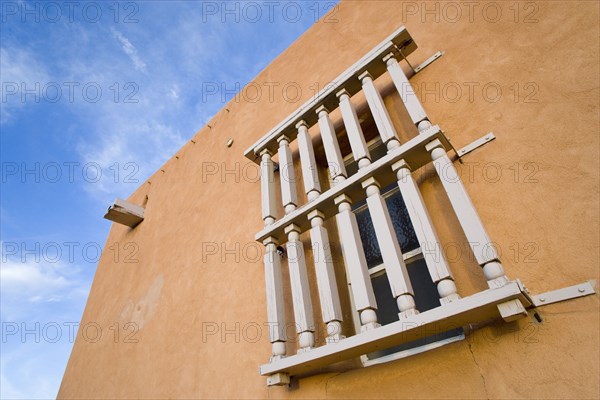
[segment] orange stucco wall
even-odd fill
[[[590,296],[540,308],[543,324],[529,317],[510,324],[498,322],[473,332],[467,339],[415,356],[367,368],[354,364],[296,379],[290,387],[267,387],[257,368],[271,355],[266,328],[255,341],[256,327],[266,320],[263,268],[253,236],[261,227],[259,182],[254,180],[257,170],[243,156],[243,151],[309,98],[315,83],[324,86],[403,23],[420,47],[410,58],[415,65],[442,49],[446,54],[412,79],[431,120],[441,126],[457,149],[492,131],[497,139],[465,157],[457,167],[492,239],[498,244],[508,277],[521,279],[534,294],[599,278],[598,185],[599,157],[599,5],[598,1],[462,3],[367,1],[341,2],[329,22],[319,21],[253,80],[258,84],[296,82],[303,90],[301,99],[286,102],[277,90],[273,100],[265,94],[256,102],[233,100],[129,198],[132,202],[146,205],[145,219],[135,230],[114,224],[105,246],[134,242],[139,250],[130,260],[105,250],[100,261],[80,327],[92,326],[86,335],[80,330],[60,389],[59,398],[368,398],[599,398],[599,296]],[[427,172],[418,174],[420,186],[446,250],[461,295],[468,295],[487,288],[481,271],[464,247],[466,241],[437,177]],[[399,98],[385,80],[378,81],[393,119],[403,139],[414,135],[398,107]],[[345,330],[353,334],[342,267],[336,269],[345,307]],[[96,326],[103,328],[104,336],[93,343]],[[120,335],[117,339],[110,327],[117,324]],[[318,294],[313,290],[313,302],[318,310]],[[327,224],[335,238],[335,224]],[[221,176],[224,169],[238,171]]]

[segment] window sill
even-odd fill
[[[517,311],[514,315],[501,314],[499,306],[513,300],[519,300],[524,307],[531,307],[531,300],[522,284],[518,279],[498,288],[493,288],[396,322],[343,339],[336,343],[330,343],[312,350],[283,358],[261,366],[260,371],[261,375],[266,376],[281,373],[292,375],[300,374],[378,350],[384,349],[424,337],[439,332],[494,318],[502,317],[508,320],[513,320],[527,315]]]

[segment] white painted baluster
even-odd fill
[[[285,228],[285,232],[288,236],[287,250],[288,262],[295,320],[297,332],[299,335],[299,352],[307,351],[314,347],[314,322],[312,305],[306,267],[303,245],[299,239],[300,229],[297,225],[291,224]]]
[[[460,298],[449,267],[443,253],[436,233],[417,185],[413,178],[410,170],[404,160],[400,160],[391,167],[397,174],[399,189],[409,213],[409,216],[420,244],[431,278],[437,286],[441,304],[446,304]],[[366,71],[358,78],[362,80],[364,90],[372,113],[383,140],[389,151],[400,146],[399,138],[392,124],[384,104],[370,76]],[[422,121],[428,123],[426,115],[413,91],[411,86],[396,60],[389,56],[383,61],[386,61],[398,90],[402,89],[401,95],[403,100],[410,98],[415,101],[405,102],[406,107],[411,110],[411,118],[418,123]]]
[[[324,214],[318,210],[314,210],[308,214],[308,218],[311,223],[310,233],[318,287],[323,319],[326,325],[328,334],[327,341],[332,342],[338,341],[342,338],[341,331],[341,324],[343,320],[334,270],[332,260],[328,234],[323,225],[324,221]],[[321,193],[320,185],[311,137],[308,133],[308,127],[304,120],[295,125],[298,130],[298,139],[305,189],[309,201],[316,199]]]
[[[419,240],[431,278],[436,283],[440,297],[441,304],[447,304],[459,298],[456,286],[452,278],[451,272],[441,248],[439,241],[418,188],[405,161],[401,160],[391,167],[398,174],[398,182],[401,194],[405,203],[418,240]],[[388,152],[400,146],[399,138],[393,126],[384,104],[369,74],[365,72],[358,78],[362,80],[364,90],[372,113],[383,141],[387,144]],[[409,91],[405,84],[404,90]],[[419,114],[419,119],[425,113]],[[373,208],[369,204],[369,211]]]
[[[298,131],[298,143],[301,162],[303,179],[306,194],[309,202],[317,198],[321,192],[321,188],[318,176],[318,172],[311,137],[308,132],[308,126],[304,120],[297,123],[296,127]]]
[[[389,73],[397,90],[398,91],[403,102],[413,123],[418,126],[420,122],[427,119],[427,116],[408,79],[401,68],[393,53],[391,53],[383,58],[383,62],[385,62]]]
[[[398,317],[403,318],[408,317],[418,313],[415,307],[414,294],[410,280],[399,244],[385,200],[381,195],[379,183],[372,177],[362,182],[362,187],[366,189],[368,209],[371,217],[390,286],[393,297],[395,298],[400,312]]]
[[[275,238],[269,237],[263,242],[266,247],[266,253],[264,256],[265,278],[266,284],[267,321],[269,325],[269,338],[272,345],[272,351],[271,362],[286,356],[285,336],[285,308],[283,292],[282,277],[280,257],[277,253],[277,242]]]
[[[289,147],[289,137],[283,135],[278,138],[279,148],[278,152],[280,164],[280,180],[282,195],[282,201],[286,215],[292,212],[296,209],[298,203],[296,185],[296,180],[291,151]]]
[[[351,209],[351,198],[346,195],[342,195],[335,199],[339,212],[336,217],[340,234],[345,262],[348,268],[356,306],[359,311],[363,331],[379,326],[376,313],[377,307],[369,274],[366,259],[355,216]],[[370,156],[355,109],[346,90],[342,89],[336,95],[340,102],[340,109],[354,158],[360,168],[365,168],[371,164]]]
[[[299,335],[299,352],[306,351],[314,347],[314,323],[312,305],[302,242],[299,240],[300,228],[293,224],[285,227],[285,232],[288,236],[287,251],[295,319],[297,331]],[[296,180],[291,150],[289,149],[289,138],[283,135],[278,138],[282,195],[282,200],[286,215],[294,211],[298,204],[296,188]]]
[[[335,200],[339,212],[336,216],[336,218],[342,251],[353,295],[355,306],[360,315],[361,325],[361,332],[381,326],[377,321],[377,315],[375,311],[377,307],[372,285],[368,271],[367,263],[358,228],[356,217],[351,209],[351,199],[345,194],[337,197]]]
[[[334,184],[341,181],[345,180],[347,176],[346,170],[332,122],[329,116],[329,111],[323,106],[321,106],[315,110],[319,118],[319,126],[324,149],[325,151],[331,178]]]
[[[379,184],[373,178],[369,178],[361,184],[367,193],[367,203],[374,227],[386,270],[392,293],[397,302],[400,312],[399,314],[401,318],[416,314],[414,295],[410,281],[386,203],[380,193]],[[360,169],[370,165],[370,157],[355,110],[346,91],[342,90],[338,94],[342,116],[350,141],[354,158],[358,163]],[[385,134],[388,135],[386,142],[396,138],[396,133],[384,108],[377,111],[379,121],[386,130]],[[367,87],[371,84],[373,90],[366,94],[375,108],[382,106],[382,102],[378,105],[376,98],[381,99],[372,83],[371,76],[367,73],[360,76]],[[387,122],[383,121],[387,115]],[[367,272],[367,278],[370,279]]]
[[[484,275],[488,281],[488,285],[492,288],[502,286],[508,282],[503,267],[499,261],[499,257],[467,192],[453,164],[449,158],[441,142],[437,139],[427,144],[426,148],[431,154],[436,170],[461,225],[477,261],[483,269]]]
[[[276,207],[275,202],[274,172],[273,163],[271,157],[271,153],[267,150],[263,150],[261,153],[261,192],[262,216],[265,226],[273,224],[275,221],[275,211]]]
[[[442,249],[437,235],[417,184],[415,181],[407,164],[404,160],[400,160],[392,165],[392,169],[397,175],[398,183],[402,197],[406,207],[430,275],[433,281],[437,286],[441,304],[444,305],[460,298],[449,267]]]
[[[273,237],[269,237],[263,242],[266,247],[266,252],[264,256],[265,280],[266,286],[267,320],[270,326],[269,333],[269,338],[272,345],[272,351],[271,362],[286,356],[285,335],[285,315],[281,267],[280,258],[277,252],[277,240]],[[264,149],[261,153],[261,182],[262,204],[262,215],[265,226],[270,225],[275,222],[275,201],[274,170],[270,152]]]
[[[388,146],[388,151],[399,146],[398,136],[382,98],[374,84],[373,79],[369,72],[366,71],[357,78],[362,81],[362,87],[370,109],[383,143]],[[388,145],[391,143],[394,144],[392,148]]]
[[[362,244],[355,215],[351,209],[351,198],[344,194],[337,197],[335,201],[339,211],[336,218],[342,251],[355,305],[360,315],[361,325],[361,331],[365,331],[379,326],[376,312],[377,306]],[[347,91],[342,90],[336,94],[339,98],[341,112],[354,156],[358,163],[360,168],[370,165],[370,157],[357,116]],[[327,111],[323,106],[318,109],[320,126],[327,158],[329,165],[344,165],[333,128]],[[347,175],[337,173],[333,179],[345,179]]]
[[[335,275],[327,230],[323,227],[324,221],[324,214],[318,210],[314,210],[307,215],[312,227],[310,231],[315,267],[323,320],[326,324],[328,337],[326,342],[336,342],[343,338],[341,322],[343,319]]]
[[[343,120],[350,143],[354,159],[357,161],[359,168],[364,168],[371,164],[370,156],[364,137],[355,109],[350,99],[349,93],[344,89],[343,89],[336,93],[340,103],[339,105]]]
[[[498,260],[498,256],[453,164],[448,157],[442,144],[438,139],[425,146],[432,156],[436,169],[473,252],[478,262],[483,268],[489,287],[496,287],[501,286],[508,282],[502,266]],[[418,128],[419,132],[423,132],[432,126],[423,108],[412,87],[393,54],[389,54],[382,59],[386,64],[389,73],[413,122]],[[441,294],[449,292],[448,299],[454,298],[455,285],[450,283],[451,276],[448,268],[437,263],[434,268],[428,264],[431,272],[438,270],[438,277],[443,279],[438,284],[438,290]],[[397,166],[399,186],[405,186],[407,191],[414,182],[408,168]],[[423,221],[426,214],[422,214]],[[442,278],[447,274],[448,278]],[[405,181],[405,185],[400,181]],[[430,235],[430,240],[434,237]]]

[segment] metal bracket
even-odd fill
[[[595,294],[595,290],[596,280],[591,280],[580,284],[532,296],[530,296],[535,307],[543,306],[549,304],[585,296]]]
[[[439,51],[435,53],[425,61],[413,69],[415,74],[419,72],[425,68],[429,65],[434,61],[441,57],[443,54],[444,56],[444,51]]]
[[[435,53],[422,63],[416,67],[413,67],[412,65],[405,55],[403,54],[402,49],[397,46],[395,46],[397,50],[402,57],[407,63],[410,68],[413,72],[413,76],[425,68],[443,55],[444,55],[444,51],[438,51]]]
[[[480,147],[496,138],[493,132],[489,132],[489,133],[456,151],[457,156],[460,158],[465,155]]]

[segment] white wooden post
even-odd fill
[[[412,176],[410,170],[404,160],[400,160],[391,167],[397,174],[400,191],[406,206],[428,268],[432,280],[436,283],[442,306],[460,298],[449,267],[442,251],[439,241],[417,185]],[[366,97],[383,141],[387,146],[388,152],[400,146],[399,139],[379,93],[375,87],[371,76],[366,72],[359,76],[362,82]],[[412,110],[420,110],[414,120],[424,118],[423,122],[428,121],[412,89],[401,69],[399,73],[403,82],[401,86],[407,93],[411,93],[417,103],[412,106]],[[395,68],[400,68],[396,62],[388,60],[388,64],[397,75]],[[409,306],[411,300],[407,298],[405,306]],[[373,214],[372,208],[368,198],[369,210]],[[395,233],[392,228],[392,233],[396,243]],[[372,215],[374,226],[376,218]],[[363,188],[368,183],[363,182]],[[381,240],[377,237],[381,247]],[[384,258],[387,272],[387,263]],[[385,214],[389,214],[385,208]]]
[[[383,62],[385,62],[389,73],[396,88],[400,95],[401,99],[404,104],[413,123],[418,126],[421,121],[427,120],[427,116],[408,79],[401,68],[393,53],[390,53],[383,58]]]
[[[336,216],[336,220],[344,261],[356,307],[361,319],[361,332],[378,327],[376,311],[377,306],[362,244],[355,215],[351,209],[351,199],[346,195],[342,195],[335,199],[339,212]],[[340,182],[346,179],[347,175],[333,126],[329,116],[329,112],[324,106],[320,106],[316,111],[319,117],[319,124],[328,163],[330,167],[330,173],[334,183]],[[347,111],[351,116],[355,114],[348,97]],[[362,131],[355,130],[362,138]],[[315,222],[316,217],[312,216],[311,223]],[[366,157],[367,165],[371,162]],[[356,118],[354,123],[359,124]],[[366,150],[366,143],[363,148]]]
[[[271,153],[267,150],[263,150],[261,153],[261,164],[260,168],[261,172],[261,193],[262,215],[265,226],[273,224],[275,221],[275,211],[276,207],[275,202],[274,172],[273,163],[271,157]]]
[[[311,223],[310,233],[318,288],[323,320],[326,325],[328,334],[327,342],[335,342],[343,338],[341,334],[341,321],[343,321],[339,296],[332,260],[330,245],[327,231],[324,227],[324,214],[318,210],[314,210],[308,214],[308,218]],[[309,201],[316,199],[320,194],[321,190],[311,137],[308,132],[308,126],[305,121],[301,121],[296,124],[298,132],[299,149],[302,167],[305,190]]]
[[[324,214],[318,210],[314,210],[307,215],[312,227],[310,231],[319,295],[323,320],[326,325],[328,334],[327,343],[336,342],[343,338],[341,328],[341,322],[343,319],[336,280],[327,230],[323,227],[324,221]]]
[[[377,315],[375,311],[377,306],[369,273],[364,251],[357,224],[356,217],[351,209],[351,198],[344,194],[337,197],[335,200],[339,212],[336,216],[336,220],[341,243],[343,256],[351,286],[355,307],[360,314],[361,326],[361,331],[369,330],[380,326],[377,321]]]
[[[314,347],[314,322],[313,311],[307,274],[306,265],[302,242],[299,239],[300,229],[297,225],[291,224],[285,228],[285,232],[288,236],[287,251],[288,262],[295,320],[297,333],[299,334],[299,352],[307,351]]]
[[[320,132],[328,164],[331,179],[334,184],[344,180],[347,178],[347,174],[345,166],[338,143],[333,124],[329,116],[329,111],[324,106],[320,106],[316,110],[318,117]]]
[[[366,189],[368,209],[371,217],[384,264],[387,276],[391,289],[392,294],[396,300],[400,312],[398,317],[403,318],[418,314],[418,312],[415,307],[414,294],[413,290],[400,247],[389,213],[386,202],[380,193],[379,183],[372,177],[362,182],[362,187]]]
[[[415,307],[414,294],[402,254],[385,201],[381,195],[379,183],[372,177],[362,182],[362,186],[366,191],[368,208],[376,234],[392,293],[397,302],[400,318],[404,318],[418,313]],[[374,85],[372,77],[367,71],[358,76],[362,83],[368,103],[383,141],[390,150],[399,146],[398,137],[379,93]],[[340,99],[340,107],[342,107],[342,115],[351,143],[354,157],[361,168],[368,166],[369,154],[355,110],[346,91],[342,90],[337,94]]]
[[[384,262],[391,289],[400,311],[399,316],[403,318],[418,313],[415,307],[414,295],[398,242],[385,201],[380,193],[379,185],[372,177],[361,184],[367,193],[367,202]],[[348,92],[344,89],[336,94],[340,101],[342,116],[350,142],[354,158],[361,169],[370,165],[370,155],[354,107],[351,102]],[[385,131],[383,139],[387,142],[394,138],[397,143],[397,135],[391,123],[382,101],[373,84],[371,76],[367,73],[363,73],[360,77],[369,92],[366,95],[370,105],[377,115],[376,119]],[[369,282],[368,270],[365,268]]]
[[[460,298],[450,270],[432,222],[424,202],[417,184],[412,175],[408,165],[404,160],[400,160],[392,165],[392,170],[397,173],[398,185],[416,235],[420,245],[422,253],[432,280],[437,286],[441,304],[444,305]]]
[[[303,180],[306,194],[309,202],[315,199],[321,194],[321,188],[318,176],[318,171],[311,137],[308,132],[308,126],[305,121],[299,121],[296,125],[298,132],[297,136],[302,169]]]
[[[346,268],[351,285],[355,305],[360,314],[362,332],[381,326],[377,321],[376,311],[377,306],[369,273],[365,255],[357,224],[356,217],[351,209],[351,198],[345,194],[337,197],[335,201],[339,211],[336,218]],[[357,161],[359,168],[364,168],[371,164],[370,157],[358,118],[348,92],[344,88],[336,93],[340,103],[340,110],[353,153],[353,157]]]
[[[340,103],[339,104],[340,109],[354,158],[358,164],[358,168],[364,168],[371,164],[370,156],[364,137],[355,109],[350,99],[349,93],[344,89],[343,89],[336,93]]]
[[[453,164],[449,158],[441,142],[437,139],[427,144],[426,149],[430,152],[436,170],[473,252],[477,261],[483,269],[484,275],[488,281],[488,285],[493,288],[502,286],[508,282],[503,267],[499,261],[499,257],[469,196]]]
[[[292,212],[296,209],[298,203],[296,184],[296,180],[291,151],[289,147],[289,137],[283,135],[278,138],[279,148],[278,152],[280,164],[280,182],[282,194],[282,201],[286,215]]]
[[[504,273],[504,269],[498,260],[498,256],[468,195],[454,167],[440,141],[437,140],[427,145],[427,149],[431,153],[434,164],[442,182],[478,262],[483,268],[489,287],[503,286],[508,280]],[[386,64],[389,73],[413,122],[418,128],[420,133],[432,126],[423,108],[412,87],[393,54],[388,54],[383,60]],[[396,168],[400,185],[400,181],[405,181],[409,184],[404,185],[407,190],[413,181],[409,168]],[[451,276],[439,282],[444,286],[437,289],[442,293],[449,293],[449,299],[454,298],[455,287],[452,283],[443,281],[450,281]],[[437,262],[436,269],[441,273],[445,268]],[[431,273],[435,271],[428,263]],[[438,259],[443,258],[440,250]]]
[[[378,130],[383,142],[387,147],[389,151],[399,146],[398,135],[391,121],[391,119],[379,92],[375,86],[372,76],[366,71],[357,78],[362,81],[362,87],[367,101]]]
[[[266,285],[267,319],[269,326],[269,338],[272,345],[272,351],[271,362],[286,356],[285,336],[285,306],[283,292],[282,277],[280,257],[277,253],[277,245],[278,243],[274,237],[269,237],[263,242],[266,247],[266,252],[264,256],[265,279]]]

